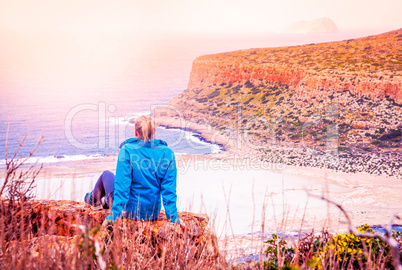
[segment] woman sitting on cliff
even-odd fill
[[[166,216],[171,222],[178,223],[184,228],[184,224],[178,217],[176,203],[176,183],[177,171],[174,154],[163,140],[153,139],[155,132],[155,126],[149,116],[141,116],[135,120],[135,137],[124,141],[120,146],[115,176],[110,171],[105,171],[98,180],[92,192],[86,194],[85,198],[85,202],[91,204],[94,209],[99,209],[111,207],[111,214],[106,219],[102,225],[106,226],[108,222],[112,222],[122,217],[126,217],[138,220],[154,220],[159,216],[161,209],[161,196],[162,198]]]

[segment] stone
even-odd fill
[[[54,201],[36,200],[38,201],[27,202],[24,210],[19,212],[19,218],[22,214],[26,220],[30,222],[31,230],[27,235],[33,235],[31,239],[21,241],[17,240],[10,241],[9,248],[15,247],[21,244],[31,250],[32,254],[39,256],[37,253],[47,248],[55,249],[51,252],[72,252],[81,242],[89,241],[93,243],[97,242],[103,247],[112,239],[114,234],[122,232],[132,234],[127,240],[140,239],[141,243],[146,243],[151,249],[158,248],[176,240],[183,244],[189,244],[188,250],[192,250],[193,256],[199,256],[202,251],[206,251],[214,256],[218,256],[218,249],[216,236],[211,233],[208,227],[209,219],[207,215],[184,212],[178,213],[179,217],[187,226],[184,232],[179,225],[168,221],[163,210],[157,220],[153,221],[137,221],[126,219],[117,221],[111,226],[107,228],[100,227],[106,216],[110,214],[110,210],[93,211],[90,206],[83,203],[63,200],[61,201]],[[125,245],[130,246],[129,241]]]

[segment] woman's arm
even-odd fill
[[[114,185],[115,185],[113,205],[111,210],[111,214],[105,218],[106,220],[112,222],[121,217],[122,216],[122,212],[126,210],[126,208],[129,198],[131,186],[132,179],[131,178],[132,170],[130,162],[130,155],[126,150],[124,146],[120,149],[116,169],[116,173]]]
[[[180,219],[178,218],[177,211],[176,203],[177,199],[176,188],[177,170],[174,155],[172,153],[173,157],[168,167],[165,175],[161,183],[161,191],[163,202],[164,207],[167,219],[171,221],[171,222],[180,223]]]

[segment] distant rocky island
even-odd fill
[[[215,132],[214,137],[224,136],[231,138],[241,135],[246,136],[249,143],[262,160],[300,166],[328,168],[349,172],[366,172],[379,175],[402,176],[402,122],[402,29],[364,38],[334,42],[287,47],[256,49],[251,49],[198,57],[193,63],[188,89],[168,103],[179,110],[186,120],[196,122],[201,126],[207,123]],[[230,146],[230,139],[223,143]]]
[[[301,33],[299,34],[306,33],[335,33],[339,32],[339,30],[336,24],[329,18],[327,18],[323,17],[325,18],[314,19],[316,20],[304,21],[299,21],[292,24],[287,27],[283,30],[283,32],[288,33]]]

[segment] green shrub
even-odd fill
[[[267,246],[265,253],[268,258],[264,261],[263,269],[374,269],[393,269],[391,252],[391,248],[385,243],[378,238],[358,237],[353,233],[337,234],[333,236],[326,231],[321,232],[323,233],[317,235],[312,232],[299,239],[297,245],[290,245],[284,240],[273,234],[271,239],[265,242]],[[369,225],[365,224],[356,229],[362,233],[376,233]],[[402,232],[392,232],[393,238],[401,244]]]
[[[290,264],[295,254],[293,248],[288,246],[287,242],[284,240],[279,238],[279,236],[275,234],[272,234],[272,239],[263,242],[269,245],[265,251],[265,255],[269,258],[264,262],[264,269],[297,269],[299,267],[291,268]],[[281,266],[281,268],[278,267]]]
[[[389,246],[378,238],[359,237],[352,233],[346,234],[336,234],[320,251],[315,253],[312,261],[316,263],[316,269],[326,268],[326,264],[331,261],[331,257],[340,263],[344,267],[351,267],[354,269],[359,269],[363,266],[365,268],[370,266],[366,264],[370,262],[372,267],[379,267],[380,262],[388,268],[392,268],[392,259]],[[376,233],[368,224],[365,224],[356,229],[362,233]],[[394,234],[395,238],[399,237],[400,233]]]
[[[216,97],[220,95],[220,89],[217,89],[215,90],[211,93],[206,96],[210,99],[211,99]]]

